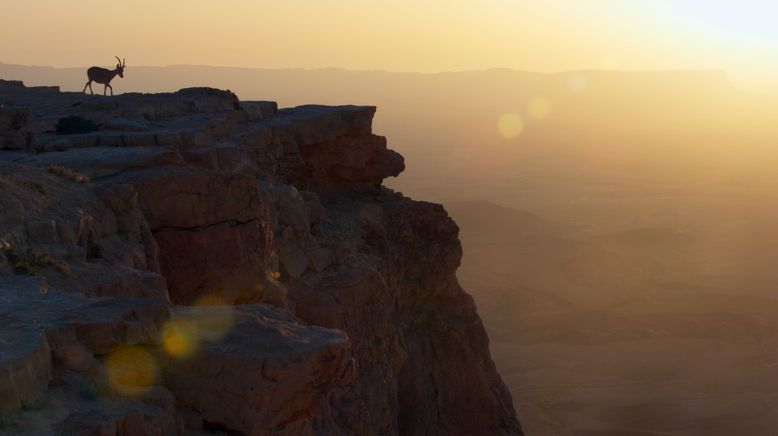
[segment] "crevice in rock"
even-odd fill
[[[232,429],[220,423],[203,420],[203,430],[209,432],[225,434],[228,436],[244,436],[245,433]]]
[[[226,224],[232,227],[236,227],[258,222],[260,219],[254,219],[245,221],[235,220],[225,220],[206,225],[206,226],[185,227],[171,226],[163,226],[152,230],[152,233],[158,233],[175,231],[192,232],[199,232],[208,230],[208,229]]]

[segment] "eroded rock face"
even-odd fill
[[[241,434],[521,434],[510,397],[489,356],[488,341],[471,298],[458,285],[455,275],[461,256],[457,227],[439,205],[413,201],[380,186],[384,178],[397,175],[405,168],[402,156],[386,148],[386,139],[372,134],[373,107],[308,106],[279,110],[273,102],[241,102],[230,92],[197,87],[168,94],[126,94],[114,97],[91,96],[0,81],[0,373],[0,434],[196,434],[219,431]],[[58,119],[76,115],[100,126],[94,131],[64,135],[54,132]]]
[[[349,394],[352,409],[345,409],[336,418],[344,428],[356,428],[358,433],[369,433],[380,427],[379,433],[424,434],[512,434],[520,432],[509,392],[501,381],[489,356],[487,338],[472,299],[457,283],[455,273],[461,258],[457,227],[440,205],[412,201],[397,194],[384,191],[328,201],[326,205],[332,228],[325,230],[324,238],[337,250],[361,254],[338,264],[339,268],[307,275],[305,283],[289,287],[296,312],[304,321],[348,331],[359,366],[358,381]],[[350,239],[338,238],[346,231],[353,235]]]
[[[258,187],[256,179],[250,176],[213,170],[191,169],[181,167],[135,175],[127,179],[139,193],[139,203],[147,218],[155,238],[160,247],[160,268],[167,279],[172,302],[190,305],[202,296],[215,295],[227,303],[264,301],[284,305],[285,296],[276,292],[267,284],[270,274],[268,260],[271,254],[271,230],[269,224],[268,201]]]
[[[156,298],[115,299],[103,300],[87,299],[72,294],[47,290],[39,277],[3,277],[0,283],[0,319],[4,323],[0,327],[0,334],[3,340],[3,352],[0,356],[0,414],[6,416],[20,412],[22,408],[31,408],[44,393],[55,376],[59,383],[68,383],[60,378],[62,371],[80,374],[99,369],[100,365],[95,356],[107,355],[119,345],[146,345],[159,343],[161,327],[168,317],[168,307],[164,300]]]
[[[482,432],[500,434],[513,432],[518,426],[509,392],[500,379],[488,352],[488,340],[472,299],[458,284],[454,272],[461,261],[461,247],[457,238],[459,230],[440,205],[419,202],[401,201],[385,209],[386,241],[378,240],[379,247],[390,241],[401,241],[393,247],[387,269],[400,276],[398,287],[402,293],[397,315],[403,322],[403,344],[408,355],[398,374],[399,421],[401,433],[425,434],[431,432],[474,434]]]
[[[227,318],[232,327],[220,340],[203,343],[201,349],[191,358],[171,359],[168,369],[167,384],[185,408],[195,409],[205,422],[219,423],[224,429],[252,435],[277,434],[314,434],[312,421],[318,414],[320,401],[327,399],[334,388],[350,385],[353,381],[354,365],[347,336],[341,331],[299,325],[289,312],[262,305],[244,305],[231,308],[219,307],[207,307],[179,309],[175,315],[184,319],[190,317],[210,319]],[[231,311],[227,314],[218,312]]]
[[[285,159],[280,172],[284,178],[300,189],[327,194],[379,187],[385,178],[398,176],[405,168],[402,156],[386,147],[386,139],[372,134],[371,124],[376,108],[351,106],[334,108],[318,106],[303,106],[289,110],[282,110],[272,122],[273,141],[283,146]]]

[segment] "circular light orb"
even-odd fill
[[[536,97],[530,101],[528,109],[531,117],[537,120],[542,120],[549,116],[551,112],[551,104],[549,100],[545,98],[541,97]]]
[[[156,382],[159,376],[159,369],[155,360],[150,353],[142,348],[134,346],[128,346],[117,349],[108,356],[105,361],[106,372],[109,384],[114,392],[126,396],[138,396],[148,391]]]
[[[191,322],[195,325],[199,334],[199,339],[206,341],[212,341],[219,340],[230,332],[234,325],[234,314],[233,309],[227,300],[217,295],[205,295],[197,300],[194,304],[187,318]]]
[[[507,113],[500,116],[497,124],[498,130],[501,136],[508,139],[516,138],[524,131],[524,121],[517,113]]]
[[[177,358],[184,358],[192,355],[198,347],[200,339],[197,325],[190,320],[182,317],[175,317],[169,321],[163,326],[162,337],[162,345],[166,352],[171,356]]]
[[[587,89],[589,85],[589,81],[585,76],[580,74],[577,74],[569,79],[568,84],[569,89],[573,92],[578,93],[582,93]]]

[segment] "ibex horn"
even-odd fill
[[[115,56],[117,60],[118,61],[120,66],[122,66],[122,62],[121,59],[118,58],[118,56]]]

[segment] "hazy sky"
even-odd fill
[[[635,70],[689,68],[724,69],[741,82],[770,81],[778,71],[778,3],[767,0],[422,0],[138,0],[114,1],[56,0],[0,0],[0,62],[60,66],[109,65],[115,54],[127,58],[128,65],[195,64],[258,67],[334,67],[427,72],[505,67],[538,71],[553,71],[594,68],[611,68]]]

